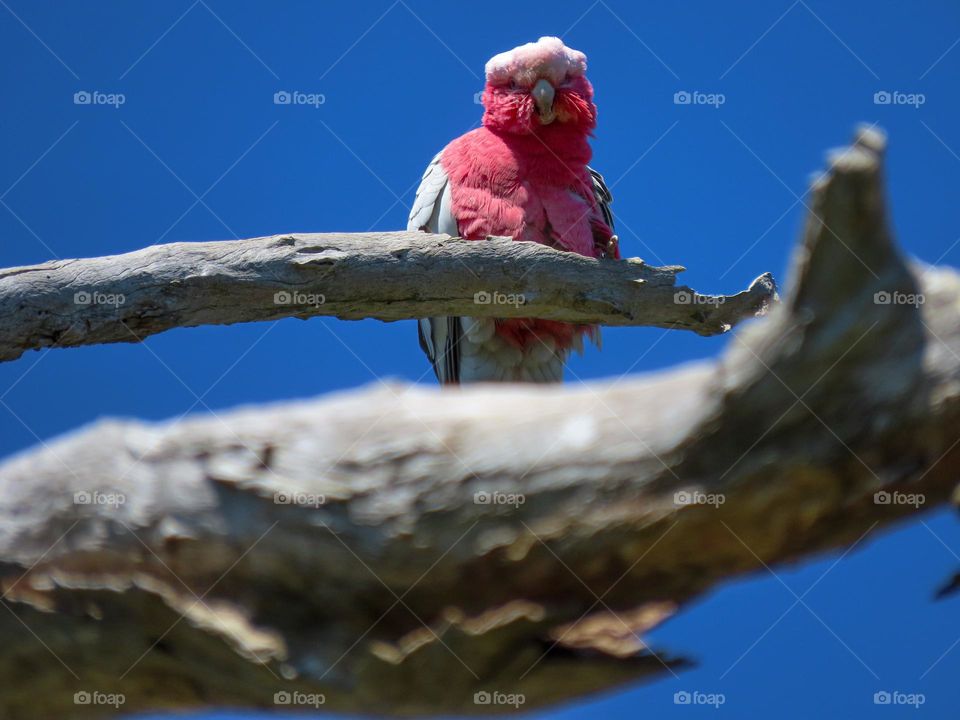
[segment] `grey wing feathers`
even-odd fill
[[[450,210],[450,195],[447,176],[440,162],[441,152],[436,155],[425,170],[408,219],[407,230],[444,233],[454,236],[459,235],[455,220]],[[458,347],[461,340],[461,329],[459,318],[452,317],[421,318],[418,323],[419,343],[432,365],[440,384],[458,383],[460,376],[459,352]]]
[[[416,193],[414,202],[409,215],[407,226],[408,230],[436,231],[431,225],[431,221],[436,222],[435,216],[439,210],[441,197],[447,183],[447,176],[440,162],[441,153],[437,153],[431,161],[424,173]]]
[[[418,332],[420,346],[432,364],[436,377],[441,384],[454,384],[459,383],[460,375],[460,357],[459,348],[462,338],[462,331],[459,317],[436,317],[420,319],[418,323]],[[439,348],[439,354],[435,348]]]
[[[610,206],[613,201],[612,195],[606,184],[602,175],[594,169],[587,167],[592,179],[594,194],[603,216],[604,220],[612,231],[614,228],[614,219]]]

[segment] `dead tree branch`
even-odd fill
[[[764,320],[737,334],[723,360],[629,381],[566,388],[490,387],[449,391],[391,385],[321,399],[157,425],[125,421],[102,422],[0,464],[0,577],[7,612],[0,612],[3,717],[102,716],[111,708],[73,705],[74,691],[124,694],[123,711],[210,706],[273,707],[277,692],[322,693],[327,711],[399,714],[487,713],[512,707],[474,704],[476,692],[520,693],[529,709],[681,668],[683,660],[645,646],[637,637],[722,580],[771,565],[854,544],[871,530],[946,501],[960,471],[960,275],[949,269],[907,267],[890,236],[881,177],[882,138],[864,131],[815,188],[787,299]]]
[[[730,296],[705,296],[675,282],[681,266],[653,267],[638,260],[597,260],[535,244],[499,238],[476,242],[411,232],[386,233],[289,234],[248,240],[158,245],[122,255],[88,259],[52,261],[35,266],[0,269],[0,361],[17,359],[25,350],[113,342],[137,342],[150,335],[178,327],[272,320],[288,317],[335,316],[344,319],[375,318],[388,321],[442,315],[529,317],[608,325],[640,325],[687,329],[703,335],[722,333],[741,320],[762,313],[777,294],[770,274],[759,276],[746,291]]]

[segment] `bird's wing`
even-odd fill
[[[592,168],[588,167],[592,180],[594,195],[605,222],[612,231],[614,228],[614,219],[610,205],[614,202],[612,195],[601,174]]]
[[[458,236],[459,232],[456,221],[452,214],[450,191],[447,175],[440,161],[442,153],[438,153],[425,170],[408,219],[407,230],[420,231]],[[419,343],[432,365],[440,384],[458,383],[460,379],[459,346],[461,339],[461,326],[458,318],[454,317],[421,318],[418,323]]]
[[[436,228],[442,195],[448,184],[448,177],[440,162],[442,152],[436,154],[427,167],[422,176],[420,184],[416,192],[415,199],[408,218],[407,230],[415,231],[437,232]]]

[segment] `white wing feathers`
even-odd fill
[[[448,183],[448,178],[440,162],[441,153],[437,153],[431,161],[423,175],[415,197],[414,203],[409,215],[407,230],[417,230],[431,232],[438,232],[437,227],[439,219],[440,203],[441,196]],[[453,222],[455,236],[456,234],[456,223]],[[448,220],[453,221],[452,214]]]
[[[411,231],[421,231],[459,236],[459,231],[451,210],[450,190],[447,175],[440,162],[441,152],[434,157],[423,174],[408,220],[407,229]],[[460,379],[459,350],[461,335],[458,318],[437,317],[420,319],[418,328],[420,344],[431,363],[437,377],[441,384],[459,383]]]

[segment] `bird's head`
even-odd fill
[[[586,56],[581,52],[568,47],[557,37],[542,37],[537,42],[525,44],[492,57],[486,64],[486,83],[483,95],[485,111],[483,121],[488,128],[520,134],[536,133],[542,127],[559,124],[589,133],[596,125],[596,108],[593,102],[593,89],[586,77]]]

